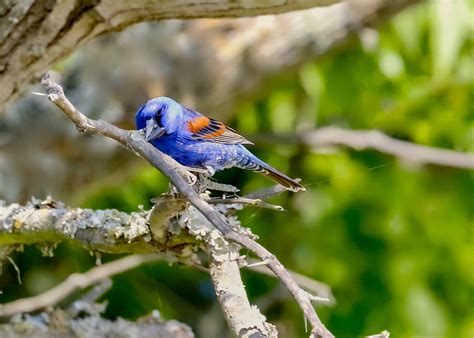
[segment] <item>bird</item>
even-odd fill
[[[162,96],[151,99],[139,108],[135,116],[136,129],[143,132],[146,140],[159,150],[171,157],[182,165],[199,172],[204,170],[209,176],[213,176],[215,172],[225,169],[235,167],[252,171],[260,172],[288,190],[295,192],[304,191],[305,187],[299,183],[260,159],[250,152],[245,146],[254,144],[233,129],[214,119],[186,107],[169,97]]]

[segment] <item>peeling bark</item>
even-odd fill
[[[266,322],[266,317],[260,313],[259,309],[255,306],[250,305],[240,275],[239,267],[236,259],[226,256],[220,261],[213,259],[210,265],[210,273],[214,286],[217,298],[226,319],[233,332],[239,333],[239,337],[255,338],[260,337],[277,337],[278,333],[274,325]]]

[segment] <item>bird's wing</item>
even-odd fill
[[[192,118],[187,122],[187,128],[192,134],[193,139],[203,140],[217,143],[230,144],[253,144],[234,130],[226,126],[222,123],[214,119],[200,115]]]

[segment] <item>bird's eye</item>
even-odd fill
[[[162,123],[163,111],[163,107],[160,107],[157,111],[154,116],[154,119],[156,123],[159,127],[163,127]]]

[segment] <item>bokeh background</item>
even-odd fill
[[[199,104],[199,97],[188,98],[182,90],[163,89],[159,79],[168,71],[157,58],[167,56],[170,61],[182,42],[172,37],[186,22],[144,23],[92,42],[54,68],[64,81],[66,93],[78,107],[92,117],[100,117],[125,128],[133,128],[134,111],[150,96],[165,95],[177,98],[217,118],[259,142],[252,149],[258,156],[294,177],[301,177],[307,188],[306,193],[285,193],[271,200],[287,209],[285,213],[247,208],[239,213],[242,223],[260,236],[260,242],[279,257],[287,267],[330,285],[337,302],[331,306],[317,306],[323,321],[336,336],[356,336],[388,330],[396,337],[474,337],[473,176],[469,170],[411,163],[371,150],[358,151],[340,147],[314,149],[300,144],[289,144],[284,137],[325,126],[337,126],[352,129],[376,129],[396,138],[420,144],[466,152],[474,152],[474,54],[473,3],[467,0],[434,1],[411,7],[374,29],[367,29],[319,59],[296,66],[267,81],[265,88],[229,107],[224,105],[225,115]],[[142,160],[105,139],[79,135],[69,122],[43,98],[27,95],[0,116],[0,200],[25,202],[33,196],[42,197],[50,194],[72,206],[133,211],[140,205],[151,207],[150,199],[168,190],[167,180]],[[224,337],[230,334],[216,302],[209,276],[196,269],[156,262],[114,277],[112,289],[102,298],[109,303],[105,316],[109,318],[121,317],[135,319],[156,309],[167,319],[173,318],[189,324],[199,337]],[[65,243],[55,248],[53,257],[43,257],[37,247],[26,247],[12,256],[21,271],[22,285],[18,283],[15,269],[4,262],[0,279],[1,301],[6,302],[45,291],[75,272],[86,271],[95,265],[95,257],[78,246]],[[302,313],[277,280],[244,270],[244,279],[250,298],[281,331],[281,337],[306,337]],[[229,170],[218,174],[218,180],[236,185],[245,193],[272,184],[261,175],[237,170]],[[177,83],[191,81],[183,77],[174,79]],[[118,257],[103,255],[104,262]],[[214,20],[202,21],[212,27]]]

